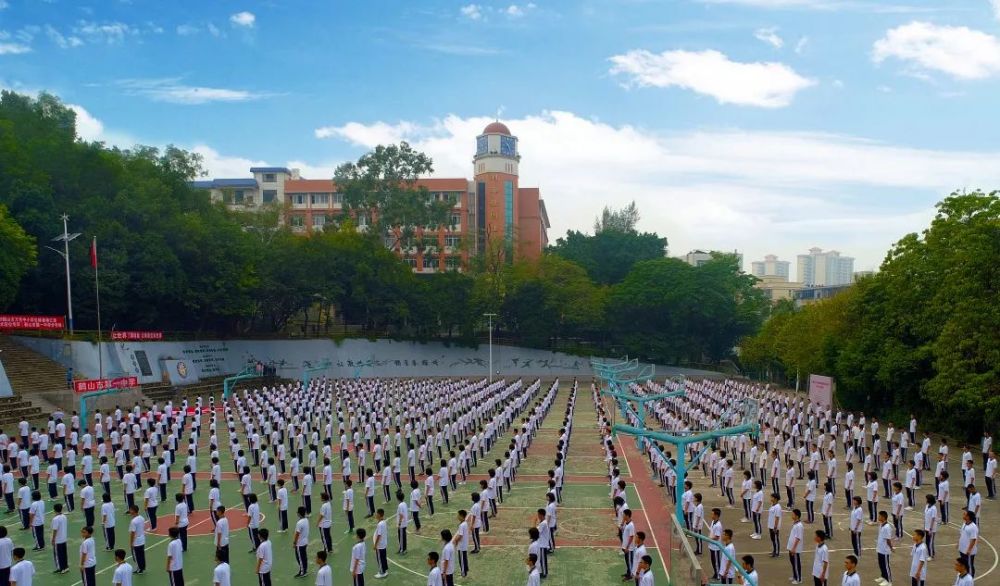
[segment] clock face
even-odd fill
[[[486,154],[488,146],[487,143],[487,136],[481,136],[477,138],[477,154]]]
[[[516,155],[516,141],[514,137],[508,136],[500,136],[500,151],[501,155],[510,156],[512,157]]]

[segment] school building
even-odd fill
[[[488,252],[502,255],[506,259],[537,259],[548,244],[547,230],[551,225],[538,187],[521,187],[519,183],[519,155],[518,140],[504,123],[492,122],[477,136],[473,165],[473,178],[426,178],[418,180],[417,185],[426,189],[430,199],[452,203],[450,223],[437,229],[418,228],[416,236],[423,245],[406,248],[392,233],[383,236],[386,246],[392,249],[417,272],[434,272],[464,269],[472,256]],[[298,170],[279,167],[252,167],[251,178],[217,179],[191,182],[194,187],[208,190],[213,201],[224,202],[230,209],[243,210],[279,202],[284,205],[283,220],[295,233],[308,234],[335,225],[344,213],[343,197],[331,179],[302,179]],[[352,219],[359,228],[366,229],[370,219],[364,214],[358,214]]]

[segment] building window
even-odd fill
[[[368,224],[368,218],[366,214],[358,214],[357,217],[357,226],[360,227],[366,227]]]
[[[450,256],[445,259],[445,266],[446,270],[451,271],[456,271],[460,269],[460,258],[456,256]]]
[[[334,205],[342,205],[343,203],[344,197],[342,193],[334,193],[333,196],[333,200],[332,200]]]
[[[275,173],[264,173],[263,176],[263,182],[266,183],[276,183],[277,181],[277,177]]]
[[[245,194],[244,190],[234,190],[234,203],[239,204],[243,204],[244,202]]]
[[[263,204],[273,203],[277,198],[277,190],[263,190]]]
[[[329,194],[321,193],[312,193],[311,196],[311,201],[312,205],[321,205],[325,206],[329,204]]]
[[[412,269],[416,269],[416,259],[415,259],[411,257],[407,257],[403,259],[404,263]]]
[[[313,215],[313,226],[316,228],[321,228],[325,226],[326,222],[326,216],[322,215]]]
[[[445,246],[454,248],[459,246],[461,241],[461,237],[457,236],[445,236]]]
[[[452,213],[450,217],[450,221],[451,229],[455,230],[459,230],[461,227],[461,215],[457,213]]]
[[[423,269],[433,269],[437,268],[438,264],[438,257],[435,255],[423,255]]]
[[[299,228],[304,227],[304,216],[300,215],[293,215],[289,217],[289,224],[294,228]]]
[[[306,202],[306,194],[294,194],[291,196],[293,205],[304,205]]]

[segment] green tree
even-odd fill
[[[550,252],[583,267],[592,280],[600,284],[614,284],[622,281],[637,262],[664,258],[668,240],[654,233],[638,233],[634,231],[625,231],[605,229],[591,235],[569,230],[564,238],[557,239],[556,244],[550,248]]]
[[[594,226],[594,233],[599,234],[606,231],[615,231],[625,233],[635,233],[637,224],[640,218],[640,214],[634,200],[619,210],[614,210],[607,206],[604,207],[600,216],[595,219]]]
[[[6,309],[15,298],[22,279],[25,275],[36,263],[37,251],[34,238],[28,234],[24,230],[10,215],[5,206],[0,205],[0,310]]]
[[[417,151],[404,141],[398,145],[380,145],[370,152],[361,156],[357,162],[344,163],[335,170],[334,182],[343,194],[344,208],[354,219],[363,216],[371,227],[371,233],[381,238],[392,237],[394,246],[421,248],[421,243],[415,237],[419,228],[426,227],[434,229],[449,224],[452,202],[433,200],[427,189],[417,184],[419,178],[433,171],[432,160],[426,155]]]

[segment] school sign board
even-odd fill
[[[809,399],[811,403],[819,404],[827,408],[832,408],[833,395],[835,384],[832,377],[810,374],[809,377]]]

